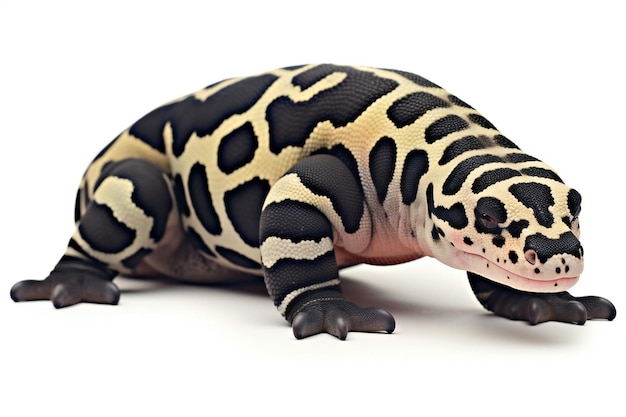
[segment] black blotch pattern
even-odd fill
[[[442,155],[439,161],[439,165],[443,165],[464,153],[474,150],[483,149],[494,146],[494,143],[484,136],[479,137],[473,136],[466,136],[457,140],[456,140],[447,146]]]
[[[520,172],[516,170],[508,168],[499,168],[483,172],[480,176],[475,179],[472,185],[472,193],[478,193],[497,183],[514,177],[521,176]]]
[[[397,153],[396,145],[394,140],[388,137],[383,137],[376,143],[370,152],[369,157],[369,165],[370,173],[377,195],[378,201],[382,204],[386,197],[389,185],[393,178]]]
[[[183,152],[187,142],[194,132],[199,136],[204,136],[213,133],[215,129],[221,125],[223,121],[233,115],[243,113],[256,103],[269,86],[278,78],[274,75],[266,74],[258,76],[245,78],[216,92],[204,101],[199,100],[192,96],[180,102],[174,104],[170,116],[173,134],[173,152],[176,157],[180,156]]]
[[[478,201],[474,210],[475,220],[475,227],[480,233],[501,234],[502,228],[498,225],[506,222],[508,215],[504,203],[495,197],[481,197]],[[481,220],[485,214],[497,224],[492,227],[487,227]]]
[[[431,88],[440,88],[438,85],[418,75],[411,73],[399,70],[387,69],[387,70],[398,74],[421,86]]]
[[[206,174],[205,166],[199,163],[195,163],[192,167],[190,171],[187,187],[192,205],[197,216],[204,228],[210,233],[214,235],[219,235],[222,231],[221,224],[217,213],[214,208],[212,201]]]
[[[302,147],[317,124],[323,121],[330,121],[334,127],[344,126],[354,121],[373,103],[378,99],[396,88],[397,82],[387,79],[381,78],[369,72],[357,70],[353,68],[329,65],[320,65],[297,76],[294,82],[306,85],[336,72],[346,73],[347,77],[338,85],[319,92],[309,100],[304,102],[294,102],[286,96],[278,97],[268,106],[266,116],[269,125],[270,137],[270,150],[277,155],[285,148],[291,146]]]
[[[242,167],[253,160],[256,151],[258,147],[258,140],[251,123],[247,121],[245,124],[223,137],[218,147],[217,160],[218,166],[224,173],[229,174]]]
[[[442,220],[447,222],[450,226],[456,229],[462,229],[468,225],[468,221],[463,204],[459,202],[453,204],[450,208],[446,208],[442,206],[437,206],[434,210],[433,214],[438,218]]]
[[[291,240],[293,242],[297,243],[304,240],[312,240],[318,242],[325,237],[332,237],[332,228],[330,223],[324,214],[319,211],[319,209],[309,204],[294,200],[286,200],[272,203],[265,207],[261,215],[260,224],[260,241],[262,242],[269,237],[273,236]]]
[[[512,221],[508,227],[507,226],[507,230],[511,235],[511,236],[515,238],[519,238],[521,235],[524,229],[525,229],[530,225],[528,221],[526,220],[515,220],[517,221]]]
[[[178,210],[181,215],[189,217],[190,213],[190,210],[186,200],[184,183],[180,174],[176,174],[173,179],[173,188],[174,194],[176,201]]]
[[[503,161],[500,157],[488,154],[486,155],[479,155],[471,157],[459,163],[447,177],[443,185],[442,191],[444,195],[454,195],[460,190],[463,184],[472,171],[485,164],[499,162]]]
[[[299,87],[303,91],[311,87],[331,74],[338,72],[345,72],[347,69],[353,72],[356,70],[345,67],[341,67],[330,64],[321,64],[307,70],[293,77],[292,84]]]
[[[269,295],[274,301],[275,306],[279,306],[286,296],[293,291],[301,288],[320,283],[320,277],[330,280],[337,277],[337,268],[334,253],[330,252],[311,260],[298,260],[287,258],[280,259],[270,268],[264,267],[266,279],[266,283]]]
[[[402,202],[408,205],[416,200],[419,182],[423,175],[428,171],[429,167],[428,156],[426,152],[422,150],[412,150],[406,156],[403,167],[400,184],[402,198]]]
[[[168,122],[176,103],[172,103],[158,108],[147,114],[130,127],[129,133],[163,154],[165,151],[165,146],[163,136],[163,131],[167,122]]]
[[[301,65],[296,65],[284,67],[281,69],[292,71],[297,70],[305,66],[307,66],[303,64]]]
[[[219,246],[216,246],[216,252],[221,256],[233,264],[244,268],[257,270],[261,269],[261,265],[255,261],[231,249]]]
[[[515,264],[518,262],[519,258],[518,254],[514,251],[510,251],[508,255],[511,262],[511,263]]]
[[[539,161],[538,159],[532,156],[522,153],[510,153],[505,156],[503,160],[506,162],[514,163],[518,163],[531,162]]]
[[[499,248],[503,247],[506,242],[506,239],[501,235],[497,235],[493,237],[492,242],[494,245],[495,246]]]
[[[514,197],[524,205],[532,210],[539,224],[545,227],[550,227],[554,222],[554,217],[549,209],[555,202],[551,192],[551,188],[546,185],[539,183],[529,182],[531,183],[520,183],[514,184],[509,187],[509,190]]]
[[[153,225],[149,235],[156,241],[159,241],[165,232],[168,217],[173,205],[168,186],[162,171],[156,166],[146,160],[131,158],[108,163],[103,168],[100,176],[95,185],[96,190],[107,177],[113,176],[131,181],[133,185],[133,190],[131,195],[131,199],[135,205],[139,207],[145,214],[153,219]]]
[[[530,176],[551,179],[563,183],[562,179],[554,172],[550,170],[544,168],[538,167],[531,167],[527,168],[521,169],[521,173],[525,175]]]
[[[580,193],[573,189],[571,189],[568,193],[567,199],[568,209],[573,218],[575,218],[579,216],[581,209],[582,195],[581,197]]]
[[[464,237],[463,241],[466,245],[470,246],[474,243],[471,238],[467,237]]]
[[[427,143],[431,144],[443,138],[452,133],[466,129],[470,126],[465,120],[458,116],[454,115],[448,115],[432,123],[425,131],[425,139]]]
[[[582,248],[579,241],[572,232],[565,232],[555,239],[551,239],[539,233],[534,235],[528,236],[525,243],[524,252],[531,249],[535,251],[540,262],[544,263],[553,256],[557,255],[568,254],[578,258],[582,258]]]
[[[569,227],[573,226],[572,225],[572,222],[570,218],[566,216],[565,216],[561,218],[562,222],[565,224]]]
[[[515,149],[519,149],[518,146],[506,137],[503,135],[499,134],[494,136],[494,140],[498,145],[503,147],[506,148]]]
[[[90,205],[88,209],[84,214],[79,224],[78,229],[81,236],[89,246],[97,251],[107,253],[117,253],[131,245],[136,237],[136,232],[116,219],[110,207],[99,204],[94,201]]]
[[[434,203],[434,188],[432,183],[429,183],[429,184],[426,191],[426,196],[428,213],[428,217],[431,218],[435,208]]]
[[[415,92],[407,95],[399,99],[392,104],[387,111],[387,115],[397,128],[401,128],[409,125],[413,123],[427,112],[433,109],[449,107],[451,105],[446,101],[429,93],[421,92]]]
[[[433,241],[438,241],[440,240],[439,229],[435,226],[433,225],[431,232],[431,234]]]
[[[468,117],[471,121],[483,127],[488,129],[492,129],[496,130],[495,126],[490,122],[483,116],[479,114],[472,114],[468,115]]]
[[[251,180],[231,190],[224,193],[224,202],[227,215],[235,230],[246,244],[253,247],[259,247],[259,222],[262,206],[266,196],[270,189],[269,181],[256,177]]]
[[[364,195],[361,183],[354,178],[347,166],[334,156],[322,154],[317,154],[303,159],[287,173],[296,173],[303,184],[315,194],[326,196],[331,200],[333,207],[340,217],[347,233],[355,233],[359,228],[361,220],[364,213]]]
[[[330,148],[322,148],[312,153],[311,155],[324,154],[333,156],[340,160],[349,169],[353,176],[356,181],[360,183],[360,177],[358,168],[358,164],[354,156],[345,146],[341,144],[337,144]]]
[[[462,100],[457,97],[453,95],[449,95],[448,97],[449,101],[455,105],[471,109],[473,109],[474,108]]]

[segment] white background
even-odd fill
[[[240,1],[192,3],[183,0],[139,2],[3,1],[0,5],[0,213],[3,247],[0,286],[0,414],[8,416],[36,415],[69,416],[128,415],[425,415],[614,415],[623,412],[625,283],[624,229],[625,81],[623,8],[616,2],[357,1]],[[397,329],[393,335],[351,334],[345,343],[324,334],[297,342],[261,288],[208,288],[121,280],[124,291],[118,307],[81,305],[57,311],[47,302],[14,304],[8,293],[15,280],[44,278],[63,252],[72,230],[75,188],[90,159],[120,131],[159,104],[224,78],[309,62],[351,63],[402,69],[423,75],[474,106],[526,151],[544,160],[583,195],[582,227],[587,269],[572,293],[605,295],[617,305],[618,315],[614,322],[593,321],[581,326],[550,323],[533,327],[488,315],[475,301],[464,274],[427,259],[396,267],[361,267],[345,270],[345,292],[357,302],[385,307],[396,317]]]

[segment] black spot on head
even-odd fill
[[[370,173],[377,195],[378,201],[382,204],[386,197],[389,185],[393,178],[397,153],[396,145],[394,140],[388,137],[383,137],[376,143],[370,152],[369,157],[369,165]]]
[[[452,104],[463,107],[471,109],[473,109],[474,108],[462,100],[457,97],[453,95],[449,95],[448,98],[448,99]]]
[[[442,206],[435,207],[433,214],[438,218],[448,223],[452,227],[459,230],[462,229],[468,225],[468,219],[465,212],[465,209],[462,203],[458,202],[454,204],[449,208],[446,208]]]
[[[263,203],[270,188],[269,181],[256,177],[251,180],[231,190],[224,193],[224,202],[227,215],[235,230],[246,244],[253,247],[259,247],[259,220]]]
[[[423,175],[428,171],[429,167],[428,154],[422,150],[413,150],[408,153],[404,162],[400,183],[402,202],[407,205],[413,203],[416,199],[419,182]]]
[[[550,187],[540,183],[529,182],[531,183],[520,183],[514,184],[509,187],[509,190],[513,196],[525,206],[533,210],[535,217],[539,224],[545,227],[550,227],[554,222],[554,218],[549,209],[554,203],[554,199]]]
[[[506,239],[501,235],[497,235],[493,237],[492,242],[494,245],[495,246],[499,248],[503,247],[506,242]]]
[[[464,237],[463,241],[466,245],[470,246],[474,244],[473,243],[472,239],[468,237]]]
[[[508,255],[510,260],[513,264],[516,264],[518,262],[519,258],[518,254],[516,252],[512,251],[510,251]]]
[[[387,111],[387,115],[397,128],[401,128],[409,125],[413,123],[427,112],[433,109],[449,107],[451,105],[446,101],[429,93],[421,92],[416,92],[403,97],[394,102]]]
[[[219,235],[222,231],[221,224],[217,213],[214,208],[206,174],[205,166],[199,163],[195,163],[192,167],[190,171],[187,188],[193,208],[198,218],[205,229],[210,233],[214,235]]]
[[[581,209],[582,196],[576,190],[572,189],[568,192],[567,201],[568,209],[572,217],[575,218],[579,216]]]
[[[443,165],[464,153],[474,150],[483,149],[494,146],[494,143],[484,136],[479,137],[473,136],[466,136],[457,140],[456,140],[447,146],[442,155],[439,161],[439,165]]]
[[[170,116],[173,134],[173,152],[176,157],[180,156],[183,152],[187,142],[194,131],[199,137],[211,134],[221,125],[223,121],[234,115],[243,113],[255,104],[262,95],[278,77],[268,74],[258,76],[249,77],[227,86],[216,92],[204,101],[199,100],[192,96],[180,102],[174,104]]]
[[[550,258],[556,255],[568,254],[578,258],[583,256],[582,248],[580,242],[572,232],[565,232],[555,239],[549,238],[541,234],[530,235],[526,239],[524,251],[531,250],[535,251],[540,262],[544,263]]]
[[[502,229],[499,225],[506,222],[507,218],[508,217],[504,203],[493,197],[484,197],[479,199],[474,210],[476,230],[482,233],[500,234]]]
[[[320,65],[298,75],[294,81],[298,85],[303,85],[307,86],[331,74],[339,72],[347,75],[345,79],[337,85],[319,92],[309,100],[301,102],[295,102],[285,96],[278,97],[267,107],[266,118],[269,124],[270,140],[270,150],[277,155],[285,148],[291,146],[302,147],[317,124],[323,121],[328,121],[335,127],[345,126],[355,120],[374,102],[397,87],[397,82],[379,77],[369,71],[361,71],[354,68],[330,65]]]
[[[520,149],[514,143],[504,136],[500,134],[494,136],[494,141],[500,146],[505,147],[503,148]]]
[[[478,114],[472,114],[468,115],[468,117],[471,121],[487,129],[496,129],[494,125],[490,122],[483,116]]]
[[[519,163],[530,162],[539,161],[538,159],[532,156],[522,153],[510,153],[505,156],[504,159],[505,162],[515,163]]]
[[[515,238],[519,238],[520,237],[523,230],[529,226],[529,222],[526,220],[517,220],[511,222],[507,229],[511,236]]]
[[[217,158],[218,167],[225,173],[229,174],[244,166],[253,160],[255,152],[258,147],[258,140],[251,123],[247,121],[245,124],[223,137],[218,147]]]
[[[525,168],[521,169],[521,173],[525,175],[535,177],[552,179],[559,182],[563,182],[561,178],[554,172],[550,170],[544,168],[536,167]]]
[[[336,157],[324,154],[317,154],[303,159],[291,169],[288,173],[296,173],[303,184],[315,194],[326,196],[331,200],[333,207],[340,217],[347,233],[355,233],[359,228],[361,220],[364,213],[364,194],[360,181],[356,180],[346,165]]]
[[[470,125],[465,120],[458,116],[454,115],[448,115],[432,123],[425,131],[425,139],[427,143],[431,144],[443,138],[452,133],[467,129]]]
[[[453,169],[444,182],[442,191],[444,195],[454,195],[460,190],[468,176],[476,169],[481,166],[490,163],[502,162],[501,158],[497,156],[488,154],[486,155],[479,155],[468,158],[462,161]]]
[[[472,185],[472,192],[476,194],[480,193],[486,189],[490,186],[502,181],[504,181],[514,177],[521,176],[520,172],[516,170],[508,168],[499,168],[483,172],[480,176],[475,179]]]

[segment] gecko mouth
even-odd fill
[[[564,291],[572,287],[578,280],[580,276],[562,276],[556,277],[552,274],[542,277],[535,275],[530,275],[533,271],[528,274],[523,275],[505,268],[495,262],[477,254],[466,252],[461,252],[460,256],[463,262],[467,264],[467,270],[478,274],[488,279],[514,288],[522,291],[537,292],[559,292]]]

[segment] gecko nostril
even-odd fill
[[[536,265],[535,264],[537,261],[537,253],[536,251],[532,249],[529,249],[524,252],[525,259],[532,265]]]

